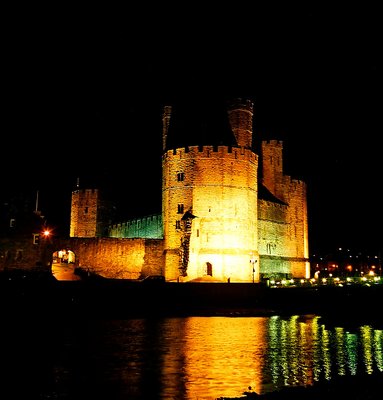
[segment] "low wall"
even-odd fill
[[[162,274],[163,270],[163,241],[154,239],[128,239],[106,238],[92,238],[88,239],[72,238],[68,244],[75,253],[75,262],[76,266],[82,268],[106,278],[117,279],[138,279],[143,276],[150,275]]]

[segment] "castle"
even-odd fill
[[[162,118],[162,213],[120,223],[107,224],[105,220],[106,208],[97,189],[76,189],[72,193],[70,236],[78,244],[73,244],[79,254],[84,246],[91,250],[80,258],[79,265],[93,265],[96,272],[107,277],[135,278],[152,274],[164,275],[167,281],[187,282],[210,278],[221,282],[256,282],[271,278],[310,278],[306,183],[283,174],[283,143],[277,140],[261,141],[257,150],[253,138],[253,102],[247,99],[236,99],[229,103],[224,111],[207,107],[203,116],[192,113],[192,118],[182,115],[182,110],[169,106],[164,106]],[[99,254],[96,261],[90,257]]]

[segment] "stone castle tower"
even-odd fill
[[[101,236],[102,228],[101,212],[102,208],[99,192],[97,189],[79,189],[72,192],[71,207],[70,230],[70,237],[78,237],[89,238]]]
[[[253,114],[252,105],[249,101],[233,103],[229,110],[229,120],[238,146],[195,146],[166,150],[163,156],[163,194],[162,209],[164,233],[165,275],[171,279],[175,279],[180,276],[189,280],[208,275],[224,280],[245,281],[258,280],[259,269],[253,272],[254,265],[258,260],[257,207],[257,184],[258,156],[252,152],[252,120]],[[165,119],[169,118],[170,111],[167,107]],[[163,131],[167,135],[166,124]]]
[[[102,227],[102,204],[97,190],[77,190],[72,193],[70,237],[105,237],[119,239],[117,246],[118,256],[114,257],[105,276],[111,276],[111,271],[118,269],[120,277],[135,277],[153,273],[164,275],[167,281],[187,281],[210,277],[222,282],[254,282],[274,277],[293,278],[310,278],[310,268],[308,257],[308,221],[305,183],[283,174],[283,142],[275,140],[261,141],[258,150],[254,144],[253,119],[253,104],[251,100],[237,99],[224,107],[188,105],[188,112],[183,114],[182,107],[164,106],[162,118],[162,209],[160,214],[109,226],[106,234]],[[112,263],[121,258],[118,265]],[[99,272],[103,265],[97,265]],[[130,239],[124,243],[120,239]]]

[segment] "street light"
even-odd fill
[[[50,236],[50,231],[47,229],[46,228],[43,232],[44,237],[47,238]]]
[[[41,232],[44,239],[42,243],[41,252],[40,254],[41,262],[44,268],[49,267],[47,268],[51,269],[51,261],[48,261],[47,250],[48,252],[48,247],[50,240],[47,239],[50,239],[52,235],[51,230],[50,230],[45,226]],[[51,257],[49,257],[49,260],[51,260]]]

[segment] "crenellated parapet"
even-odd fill
[[[290,199],[293,194],[297,195],[299,194],[304,196],[306,195],[307,183],[302,180],[297,179],[290,177],[292,176],[285,175],[283,176],[282,185],[284,189],[283,192],[285,193],[284,197],[284,201]]]
[[[163,235],[162,214],[153,214],[140,218],[132,219],[121,223],[117,223],[112,225],[108,227],[108,236],[118,238],[143,238],[162,239]]]
[[[276,147],[283,148],[283,141],[279,140],[276,140],[272,139],[270,140],[264,140],[263,143],[267,145]]]
[[[299,179],[293,178],[292,177],[288,175],[284,175],[283,182],[286,186],[287,185],[294,187],[298,187],[296,188],[302,187],[306,185],[305,181]]]
[[[97,195],[99,191],[98,189],[93,188],[91,189],[78,189],[73,191],[72,193],[82,195],[86,195],[90,196]]]
[[[192,158],[197,160],[198,158],[202,159],[211,158],[224,158],[236,160],[240,160],[256,162],[259,156],[249,149],[227,146],[189,146],[187,147],[179,148],[170,150],[163,154],[163,161],[171,162],[173,160],[179,160],[185,158],[189,159]]]

